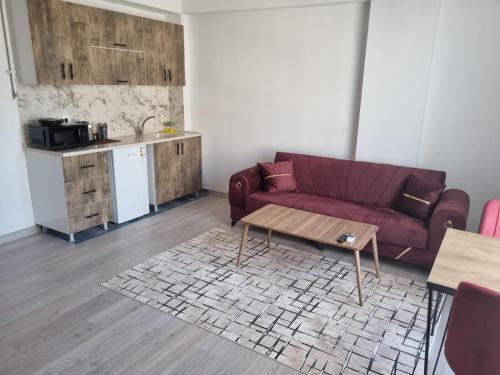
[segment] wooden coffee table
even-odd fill
[[[267,246],[270,247],[272,231],[278,232],[314,241],[320,243],[348,249],[353,251],[357,277],[359,304],[363,306],[363,300],[361,286],[360,258],[359,254],[370,241],[372,242],[376,276],[379,277],[379,267],[376,234],[379,228],[375,225],[342,219],[272,204],[270,204],[248,215],[241,219],[244,225],[240,248],[237,260],[237,265],[239,268],[241,256],[244,251],[247,236],[250,225],[268,230]],[[355,233],[355,242],[338,244],[337,240],[343,233]]]

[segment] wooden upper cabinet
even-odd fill
[[[62,43],[64,26],[62,25],[63,19],[61,9],[62,3],[58,0],[27,0],[28,9],[36,73],[38,83],[43,84],[60,84],[64,83],[66,74],[65,67],[65,60]]]
[[[58,0],[28,0],[28,7],[37,79],[38,83],[63,85],[68,84],[78,84],[87,83],[89,79],[88,41],[88,18],[85,8],[73,3],[65,2]]]
[[[122,49],[137,51],[143,51],[143,18],[107,10],[89,7],[90,21],[91,26],[90,31],[90,41],[92,46]]]
[[[144,46],[146,66],[146,83],[153,85],[180,86],[185,85],[184,49],[183,26],[149,19],[144,19]]]
[[[146,83],[153,85],[168,85],[167,66],[167,60],[166,56],[167,50],[166,29],[165,24],[166,23],[150,19],[144,19],[144,48],[146,72]]]
[[[83,84],[91,82],[91,71],[92,67],[90,63],[88,50],[89,44],[89,30],[90,26],[88,14],[88,7],[81,6],[77,4],[68,2],[62,2],[61,6],[64,17],[64,22],[60,22],[63,26],[63,36],[61,40],[62,50],[64,55],[65,67],[66,71],[64,84]]]
[[[182,26],[73,3],[59,0],[27,0],[37,78],[38,83],[59,85],[72,84],[93,84],[112,85],[116,84],[180,86],[185,84],[183,28]]]
[[[167,59],[167,69],[170,69],[169,76],[169,85],[174,86],[185,86],[185,75],[184,52],[184,34],[182,25],[172,24],[166,23],[168,46],[166,53]]]
[[[144,53],[142,52],[91,47],[89,53],[89,58],[90,62],[93,67],[100,67],[97,69],[92,69],[91,76],[91,80],[94,84],[103,85],[145,85],[145,76]]]

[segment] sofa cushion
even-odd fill
[[[271,163],[272,162],[258,163],[263,179],[263,184],[264,190],[270,193],[289,192],[293,192],[297,191],[297,183],[294,175],[293,162],[290,160]]]
[[[428,231],[424,221],[414,218],[398,212],[390,208],[380,207],[372,207],[367,205],[339,200],[303,193],[286,193],[268,194],[260,191],[247,196],[246,207],[247,211],[253,211],[261,208],[267,204],[271,203],[304,210],[336,217],[378,225],[380,229],[377,235],[378,240],[396,245],[407,246],[423,249],[427,249]]]
[[[422,220],[428,220],[441,194],[444,190],[445,186],[440,184],[431,185],[424,181],[413,175],[410,175],[407,180],[395,203],[394,208],[398,211]]]
[[[432,185],[445,183],[446,176],[445,172],[375,163],[345,160],[291,153],[277,152],[275,161],[293,160],[295,175],[300,192],[352,202],[356,202],[381,207],[392,207],[405,183],[408,176],[412,174]]]

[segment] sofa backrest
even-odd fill
[[[348,201],[383,207],[391,207],[403,187],[407,177],[412,174],[431,184],[445,184],[446,172],[375,163],[346,160],[282,152],[277,152],[275,161],[293,160],[294,169],[298,185],[299,191],[306,193]]]

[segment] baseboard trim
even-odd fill
[[[211,190],[209,190],[209,194],[212,196],[226,198],[228,198],[229,194],[227,193]]]
[[[41,231],[39,226],[37,225],[33,225],[33,226],[25,228],[20,230],[5,234],[0,236],[0,245],[1,245],[23,238]]]

